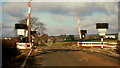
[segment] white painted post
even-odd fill
[[[103,45],[100,47],[103,48]]]
[[[91,48],[93,44],[92,43],[91,41]]]
[[[101,48],[103,48],[103,38],[102,36],[101,41],[102,45]]]

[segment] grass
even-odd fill
[[[63,44],[70,43],[68,42],[57,42],[53,45],[58,46],[62,46]]]
[[[63,44],[70,43],[68,42],[56,42],[52,44],[55,46],[62,46]],[[51,46],[50,43],[44,43],[48,46]]]

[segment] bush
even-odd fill
[[[17,55],[19,52],[16,47],[16,43],[15,40],[2,40],[2,60],[3,68],[5,65],[6,67],[8,63],[11,64],[8,62],[13,61],[14,59]],[[13,59],[13,60],[12,60],[12,59]]]

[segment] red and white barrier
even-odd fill
[[[77,42],[78,47],[81,46],[100,46],[102,49],[105,45],[105,47],[116,47],[117,43],[115,43],[113,42],[114,43],[109,42],[111,43],[107,42],[102,42],[104,43],[100,42]]]
[[[29,0],[29,6],[28,13],[27,24],[27,30],[29,27],[30,22],[30,18],[31,8],[31,0]],[[28,37],[28,31],[26,31],[26,37]]]
[[[80,39],[82,38],[81,35],[82,37],[81,32],[80,25],[79,16],[77,16],[79,28],[79,33]]]
[[[17,44],[17,48],[20,49],[31,49],[32,47],[32,43],[15,43]]]

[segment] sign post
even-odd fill
[[[108,23],[96,23],[96,29],[98,29],[99,34],[101,37],[101,42],[103,45],[103,39],[108,28]],[[104,46],[100,47],[103,48],[103,47]]]

